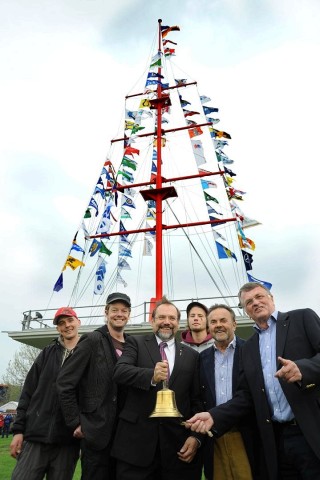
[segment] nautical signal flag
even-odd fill
[[[63,290],[63,274],[61,273],[53,288],[53,291],[59,292],[62,288]]]
[[[259,283],[264,286],[268,289],[271,290],[272,286],[272,284],[268,282],[261,280],[258,279],[254,277],[248,273],[247,274],[249,282],[255,282]]]
[[[201,128],[197,126],[198,127],[194,127],[188,130],[188,131],[190,138],[192,138],[198,135],[204,134],[203,133],[203,132]]]
[[[172,31],[180,31],[180,27],[176,25],[174,26],[161,26],[161,32],[162,38],[165,38],[169,32],[170,33]]]
[[[70,251],[73,250],[78,251],[84,253],[85,253],[84,249],[78,245],[74,240],[72,243],[72,246]]]
[[[69,255],[70,256],[68,256],[63,268],[63,272],[68,266],[73,270],[80,266],[85,266],[85,264],[81,261]]]
[[[105,254],[109,256],[112,254],[112,251],[108,249],[102,241],[101,240],[101,245],[99,249],[99,252]]]
[[[97,266],[94,290],[94,294],[96,295],[100,295],[103,293],[104,289],[104,279],[106,272],[106,263],[101,256],[98,259]]]
[[[237,262],[237,258],[236,256],[231,250],[224,246],[220,243],[216,241],[215,241],[219,258],[221,259],[226,258],[234,258]]]
[[[243,250],[241,250],[242,252],[244,262],[246,270],[246,271],[251,270],[252,270],[253,256],[253,255]]]

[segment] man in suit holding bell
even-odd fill
[[[168,388],[174,392],[177,409],[174,404],[171,410],[180,412],[184,420],[204,408],[200,397],[199,374],[199,354],[187,346],[183,345],[175,339],[179,324],[180,312],[174,304],[164,298],[154,308],[151,322],[154,333],[143,336],[129,336],[123,354],[115,366],[114,379],[119,385],[125,385],[128,389],[124,406],[119,415],[119,420],[113,445],[112,454],[117,460],[117,480],[148,480],[152,479],[171,480],[181,479],[188,480],[200,480],[202,467],[200,451],[201,435],[186,431],[181,425],[182,418],[172,416],[149,418],[155,409],[158,392],[163,388],[163,382],[168,382]]]

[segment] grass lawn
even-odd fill
[[[11,436],[8,438],[0,438],[0,456],[1,474],[0,476],[1,480],[10,480],[13,469],[15,465],[16,460],[11,457],[9,453],[9,446],[13,437]],[[74,476],[74,480],[80,480],[81,472],[80,465],[80,461],[77,466],[76,471]]]

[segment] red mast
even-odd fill
[[[163,201],[171,197],[177,197],[177,192],[173,186],[163,186],[163,184],[173,181],[215,175],[222,175],[223,171],[213,172],[203,172],[193,175],[183,177],[167,179],[162,177],[162,141],[166,132],[173,132],[192,128],[192,126],[187,126],[166,130],[162,128],[162,116],[164,108],[171,105],[170,97],[168,93],[163,93],[163,88],[161,82],[161,78],[162,64],[158,65],[158,78],[159,82],[156,91],[157,95],[155,99],[150,100],[150,109],[156,110],[157,122],[155,132],[143,134],[138,134],[137,137],[141,137],[154,135],[156,140],[157,156],[157,165],[156,179],[138,184],[131,184],[130,188],[137,186],[152,186],[148,189],[139,191],[145,201],[154,200],[156,207],[155,227],[136,230],[126,231],[127,234],[147,232],[151,231],[155,232],[155,268],[156,272],[155,287],[155,297],[150,299],[150,313],[156,302],[162,298],[163,294],[163,231],[167,229],[188,227],[200,225],[222,223],[235,221],[235,218],[229,218],[221,220],[210,220],[199,222],[193,222],[168,226],[163,224],[162,207]],[[162,20],[158,19],[158,54],[159,60],[162,60],[162,35],[161,26]],[[106,236],[123,235],[123,231],[113,233],[93,235],[89,238],[94,238]],[[117,190],[123,192],[128,186],[117,184]],[[126,138],[113,139],[111,143],[126,140]],[[208,123],[198,124],[198,126],[208,126],[212,123]],[[129,96],[131,97],[143,95],[141,93]],[[172,90],[178,86],[167,88]],[[114,187],[110,187],[105,190],[110,190]],[[197,83],[193,81],[191,84]]]

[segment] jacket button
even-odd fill
[[[270,419],[266,419],[266,421],[267,423],[271,423]]]
[[[117,397],[115,396],[113,396],[112,401],[115,402],[117,401]]]

